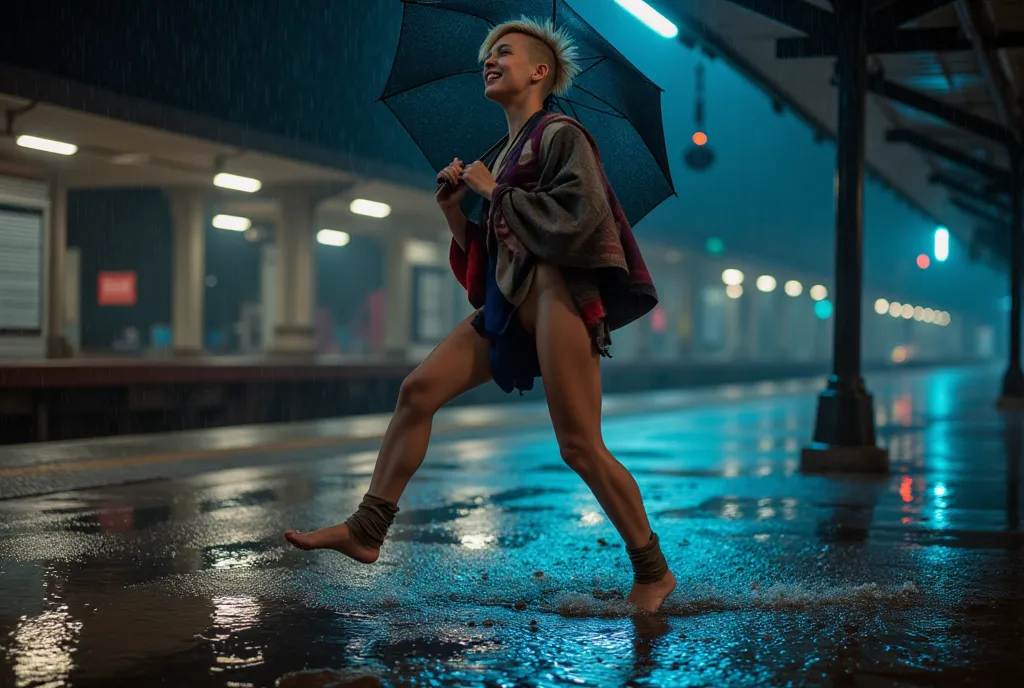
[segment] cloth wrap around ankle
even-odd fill
[[[646,584],[658,582],[665,576],[668,571],[667,563],[660,547],[660,542],[657,534],[652,532],[650,539],[647,545],[639,548],[627,550],[634,572],[634,583]]]
[[[345,522],[348,526],[352,536],[365,546],[375,549],[380,549],[390,527],[394,521],[399,509],[396,505],[374,496],[366,494],[355,513]]]

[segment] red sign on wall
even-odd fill
[[[137,272],[99,272],[98,277],[98,305],[103,306],[134,306],[137,302]]]

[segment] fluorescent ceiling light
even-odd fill
[[[338,247],[342,247],[348,245],[350,241],[350,235],[346,232],[338,230],[324,228],[317,233],[317,241],[321,244]]]
[[[616,2],[649,28],[665,38],[675,38],[679,32],[675,24],[670,21],[647,3],[642,0],[616,0]]]
[[[214,217],[212,223],[215,228],[228,231],[244,232],[251,228],[252,224],[251,219],[244,217],[220,214]]]
[[[261,189],[262,183],[257,179],[226,173],[219,173],[214,178],[214,184],[218,187],[250,193],[255,193]]]
[[[78,151],[78,147],[73,144],[27,135],[20,135],[16,140],[17,145],[28,148],[67,156],[73,155]]]
[[[350,205],[351,213],[380,219],[388,217],[391,213],[391,207],[387,204],[364,199],[354,199]]]

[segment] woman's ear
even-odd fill
[[[550,68],[547,64],[539,63],[534,67],[534,71],[531,77],[532,82],[537,83],[544,81],[550,73]]]

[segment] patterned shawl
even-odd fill
[[[450,249],[450,264],[457,279],[467,290],[470,303],[479,309],[484,303],[489,250],[498,256],[496,280],[504,296],[517,306],[527,294],[537,260],[559,265],[575,302],[602,353],[606,353],[607,332],[624,326],[650,312],[657,304],[658,296],[629,224],[603,170],[597,146],[589,132],[571,117],[543,111],[530,122],[506,155],[495,177],[498,186],[490,202],[485,202],[482,213],[487,230],[472,221],[467,225],[465,250],[453,240]]]

